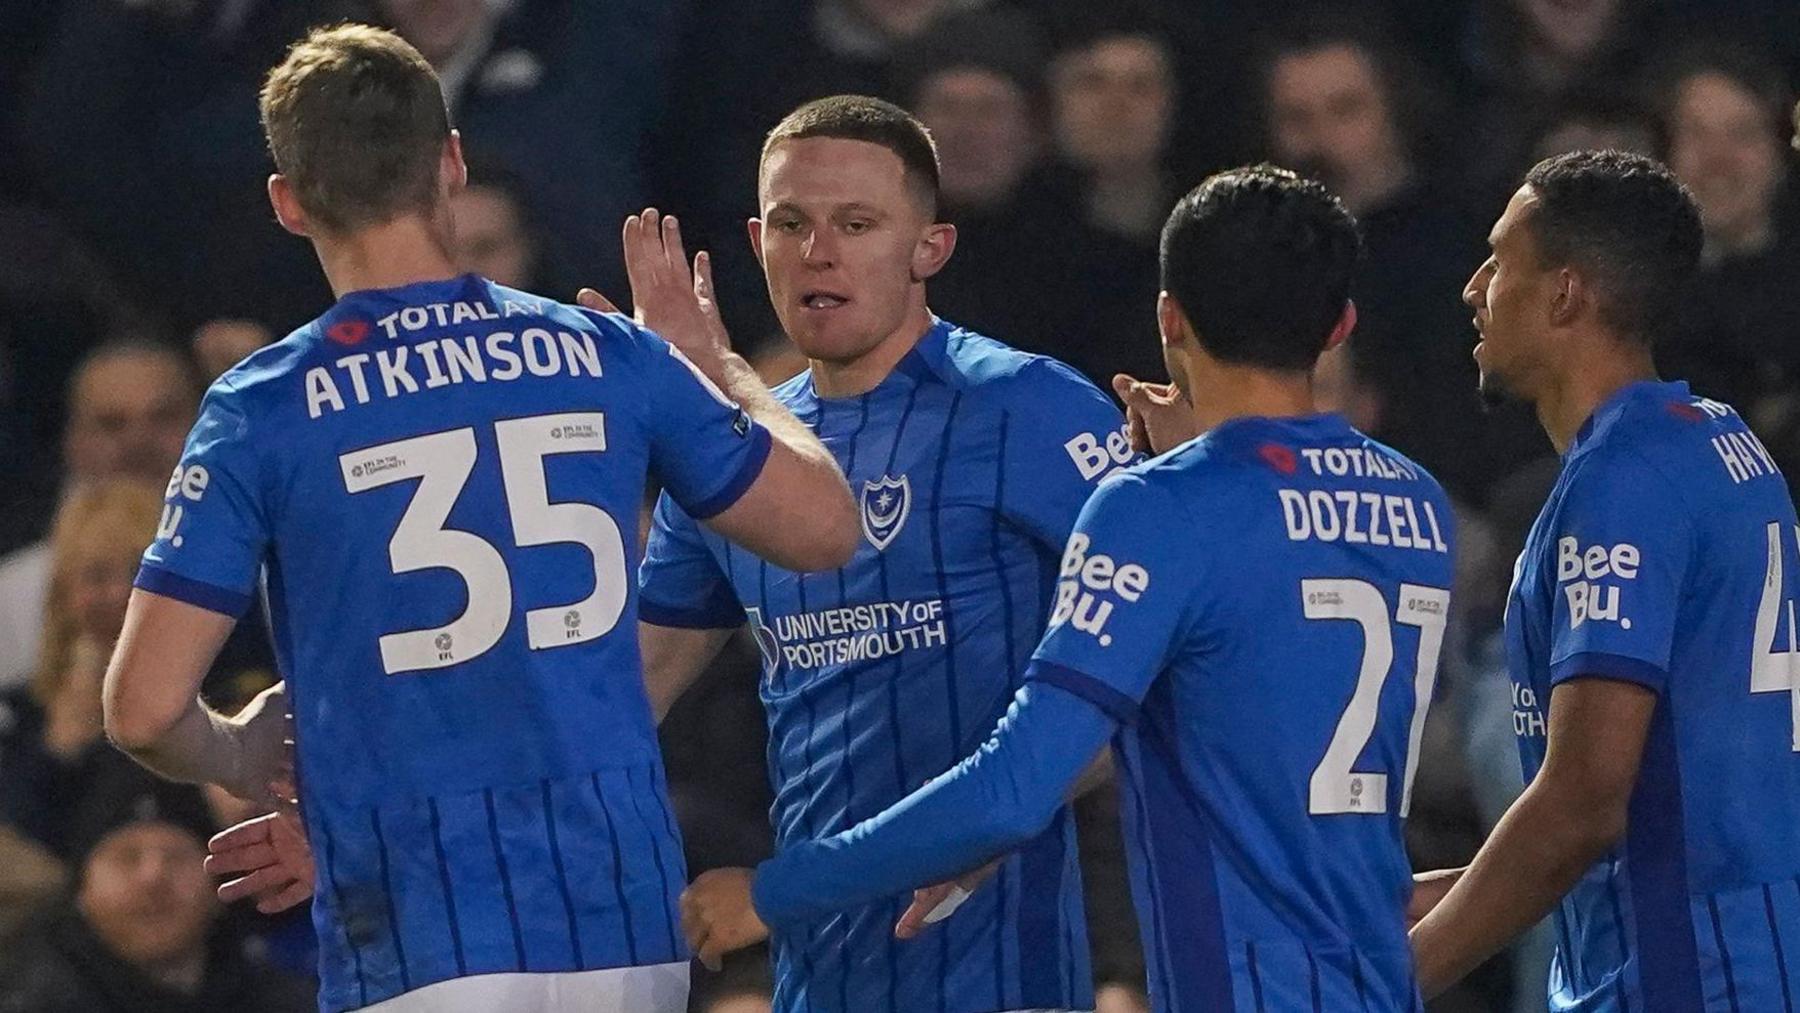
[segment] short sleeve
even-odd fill
[[[1026,678],[1055,685],[1090,701],[1121,723],[1129,723],[1153,680],[1166,667],[1190,620],[1192,592],[1199,574],[1190,526],[1173,520],[1181,509],[1169,494],[1132,472],[1107,481],[1081,511],[1062,558],[1048,628],[1034,655]],[[1184,531],[1183,538],[1170,539],[1170,530]]]
[[[250,606],[270,537],[268,515],[262,494],[261,467],[255,447],[259,439],[239,394],[220,380],[208,393],[166,491],[165,506],[156,538],[144,554],[135,585],[142,589],[236,618]]]
[[[757,479],[772,449],[771,434],[734,403],[675,347],[641,329],[637,332],[647,339],[645,359],[651,396],[649,404],[653,467],[664,486],[689,515],[698,520],[709,519],[736,503]]]
[[[657,626],[702,629],[732,628],[745,623],[745,614],[735,592],[704,540],[699,525],[666,494],[660,496],[639,575],[639,618]]]
[[[1691,562],[1693,534],[1686,507],[1671,483],[1643,459],[1627,453],[1584,461],[1558,505],[1545,567],[1555,579],[1551,632],[1551,684],[1586,675],[1632,681],[1658,691],[1665,687],[1682,588]]]
[[[1123,416],[1111,399],[1074,370],[1055,360],[1042,359],[1027,367],[1016,380],[1005,418],[1002,507],[1006,516],[1054,552],[1065,544],[1078,514],[1103,477],[1139,459],[1130,449]]]

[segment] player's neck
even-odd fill
[[[1599,407],[1631,383],[1658,378],[1648,345],[1629,345],[1620,340],[1588,343],[1594,352],[1570,362],[1553,381],[1552,388],[1537,398],[1535,407],[1541,424],[1557,452],[1566,453],[1581,428]]]
[[[821,397],[834,398],[854,397],[872,390],[883,382],[900,362],[932,328],[934,319],[922,301],[907,312],[903,323],[862,356],[848,361],[836,362],[815,359],[809,360],[815,392]]]
[[[456,276],[457,272],[443,243],[429,222],[421,216],[408,215],[379,225],[365,227],[343,237],[315,237],[314,244],[323,269],[335,297],[340,298],[351,292],[399,287],[422,282],[446,280]]]
[[[1289,372],[1212,363],[1201,375],[1192,375],[1193,410],[1201,432],[1205,432],[1234,419],[1249,417],[1285,418],[1309,415],[1316,412],[1310,374],[1302,371]]]

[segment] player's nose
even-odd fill
[[[834,261],[834,253],[826,230],[814,229],[803,241],[801,245],[802,260],[810,266],[821,267],[829,267]]]

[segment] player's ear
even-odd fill
[[[309,237],[310,233],[305,213],[300,205],[289,181],[279,172],[268,177],[267,189],[270,202],[278,221],[286,231],[301,237]]]
[[[445,194],[450,194],[462,189],[467,185],[468,171],[460,141],[460,132],[452,129],[445,145],[441,160],[440,177]]]
[[[1558,273],[1549,308],[1549,319],[1552,324],[1560,326],[1569,324],[1578,314],[1583,303],[1587,301],[1589,295],[1580,277],[1568,268],[1563,268]]]
[[[1166,347],[1179,347],[1186,343],[1191,334],[1191,327],[1184,312],[1175,298],[1165,290],[1159,293],[1157,303],[1157,317],[1159,334],[1162,344]]]
[[[911,266],[911,277],[914,282],[923,282],[941,271],[953,253],[957,242],[957,232],[955,226],[947,223],[935,223],[926,227],[914,249]]]
[[[753,252],[760,265],[764,264],[763,235],[763,221],[758,217],[752,217],[745,222],[749,239]]]

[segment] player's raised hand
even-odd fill
[[[702,250],[689,264],[677,219],[651,208],[627,218],[622,231],[624,257],[632,296],[633,319],[669,341],[703,369],[709,369],[709,362],[730,349],[729,336],[717,311],[709,254]],[[619,312],[614,304],[593,289],[584,289],[576,296],[579,305],[602,312]]]
[[[1002,859],[997,859],[980,868],[950,881],[916,890],[911,904],[896,923],[895,936],[901,939],[913,939],[928,926],[943,920],[955,912],[979,887],[996,872]]]
[[[1116,394],[1125,405],[1132,448],[1140,454],[1160,454],[1198,435],[1200,430],[1193,416],[1191,404],[1173,383],[1163,384],[1140,381],[1126,374],[1115,374],[1112,383]]]
[[[680,899],[683,931],[694,953],[704,966],[715,972],[721,969],[724,955],[767,939],[768,930],[755,911],[751,894],[753,870],[745,868],[720,868],[703,873],[683,893]]]
[[[295,794],[290,790],[283,792],[273,786],[273,782],[291,783],[293,738],[292,721],[284,682],[279,682],[260,693],[230,719],[239,740],[238,766],[230,782],[219,785],[232,794],[246,801],[266,805],[278,805]]]
[[[209,854],[203,864],[209,874],[231,877],[217,889],[220,900],[229,904],[247,897],[254,898],[256,908],[267,915],[282,911],[312,897],[314,882],[314,861],[297,811],[290,806],[244,822],[219,833],[208,842]]]

